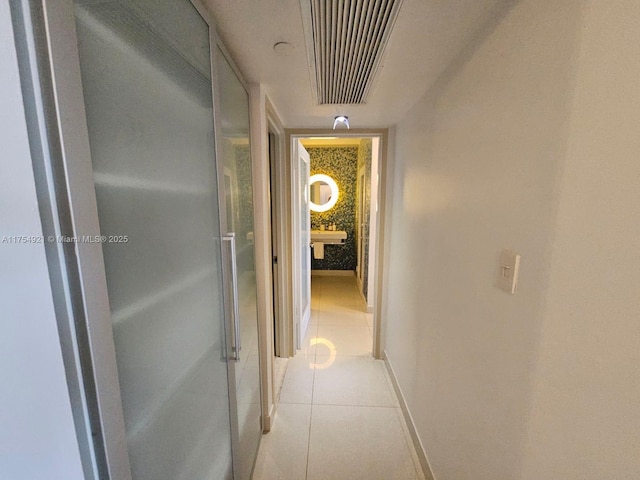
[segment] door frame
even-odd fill
[[[35,30],[39,27],[46,29],[46,45],[37,46],[47,50],[51,75],[50,84],[41,86],[42,90],[50,88],[52,98],[51,107],[56,113],[57,124],[50,127],[51,140],[59,143],[61,166],[66,172],[66,184],[57,187],[64,190],[69,199],[67,205],[58,206],[57,216],[71,218],[71,231],[93,236],[100,236],[97,206],[80,69],[75,18],[72,0],[48,0],[42,4],[42,25],[34,25]],[[99,443],[94,449],[104,450],[104,465],[98,465],[98,469],[109,477],[130,480],[131,476],[115,351],[102,247],[99,243],[78,243],[75,250],[74,269],[78,271],[75,281],[70,287],[78,294],[81,309],[75,311],[74,323],[86,325],[87,337],[78,341],[86,341],[87,356],[82,356],[80,368],[91,370],[94,383],[86,395],[97,398],[86,422],[99,426]],[[99,452],[94,452],[93,463],[99,459]]]
[[[308,137],[379,137],[378,172],[378,208],[376,213],[377,219],[374,233],[376,250],[375,261],[375,282],[368,287],[374,289],[373,327],[373,357],[377,359],[383,358],[382,324],[384,320],[381,315],[382,309],[382,299],[381,290],[384,271],[384,250],[385,214],[388,186],[387,173],[388,175],[387,161],[391,154],[389,128],[353,128],[346,131],[342,130],[338,131],[331,129],[304,128],[300,129],[285,129],[287,152],[286,166],[289,171],[289,178],[291,179],[295,158],[292,147],[297,140]],[[291,278],[295,278],[294,263],[291,256],[287,256],[287,265],[281,265],[282,269],[286,268]],[[287,210],[291,216],[293,212],[293,196],[289,194],[287,200]],[[293,229],[289,227],[287,242],[291,247],[293,240]],[[290,341],[288,346],[291,357],[296,353],[294,343]],[[291,318],[289,329],[293,331],[295,319]],[[293,297],[294,290],[292,285],[288,292]],[[293,306],[293,298],[290,298],[288,303]],[[291,180],[288,189],[292,189],[293,184]]]
[[[59,45],[75,35],[75,27],[52,39],[48,38],[47,26],[64,25],[66,19],[57,12],[46,22],[44,5],[24,0],[9,4],[15,36],[27,130],[34,166],[38,204],[42,219],[43,235],[47,237],[74,237],[78,231],[89,234],[96,232],[92,217],[71,218],[71,206],[95,197],[95,191],[70,190],[68,185],[75,183],[84,184],[89,177],[93,183],[93,174],[85,169],[81,160],[83,154],[88,154],[88,147],[84,117],[66,116],[67,110],[74,114],[75,70],[64,72],[72,85],[65,90],[54,90],[53,81],[64,74],[52,63],[52,50],[63,62],[70,53]],[[119,399],[119,390],[114,393],[113,403],[104,402],[100,405],[95,393],[95,384],[110,377],[111,369],[103,365],[93,365],[90,351],[95,349],[109,353],[109,342],[90,338],[86,322],[87,314],[102,313],[101,304],[108,301],[98,285],[85,291],[81,282],[83,272],[91,271],[93,267],[103,265],[101,248],[96,249],[94,244],[78,243],[73,245],[47,242],[45,246],[59,339],[80,457],[84,474],[87,479],[96,479],[108,473],[107,454],[119,455],[119,445],[102,440],[106,435],[121,427],[116,421],[104,428],[97,413],[99,408],[111,413]],[[57,105],[60,98],[68,109],[58,110]],[[104,281],[98,269],[96,283]],[[90,210],[93,206],[89,203],[82,207]],[[82,253],[83,264],[77,261]],[[80,164],[80,168],[68,167]]]
[[[368,187],[370,190],[369,195],[371,199],[369,217],[369,231],[377,232],[380,219],[381,188],[380,183],[381,154],[382,150],[381,139],[377,141],[373,140],[371,153],[372,157],[371,174],[371,178]],[[378,292],[377,271],[379,263],[378,260],[378,247],[377,243],[378,239],[376,235],[369,235],[368,255],[367,288],[367,294],[365,299],[367,306],[367,312],[372,313],[377,301]],[[375,157],[379,161],[372,161]],[[378,178],[378,183],[373,180]]]
[[[77,338],[78,345],[62,342],[63,356],[68,357],[80,356],[71,371],[66,365],[66,376],[90,377],[90,382],[75,387],[84,399],[86,411],[79,412],[84,418],[84,425],[76,426],[79,439],[85,438],[81,430],[90,429],[97,433],[98,438],[90,446],[80,445],[83,462],[89,462],[94,466],[93,477],[130,480],[132,476],[130,467],[111,317],[102,247],[100,243],[79,243],[75,244],[75,254],[67,268],[75,273],[69,280],[70,295],[75,304],[69,321],[86,331],[86,337]],[[30,12],[38,17],[31,27],[44,37],[36,46],[37,51],[29,53],[34,63],[44,62],[50,71],[44,73],[36,95],[41,95],[51,104],[44,106],[55,111],[55,122],[48,126],[47,134],[58,149],[50,155],[65,171],[64,183],[56,185],[56,197],[65,196],[68,203],[59,205],[55,214],[69,222],[74,235],[98,238],[100,231],[80,68],[73,0],[45,0]],[[240,80],[249,98],[247,85],[218,34],[213,18],[202,0],[189,0],[209,27],[210,53],[215,135],[219,129],[215,117],[219,116],[215,50],[219,48]],[[224,231],[224,199],[220,198],[220,232]],[[228,316],[225,320],[225,329],[229,337]],[[36,60],[34,56],[44,54],[45,58]],[[22,1],[23,7],[32,2]]]
[[[291,280],[288,269],[286,259],[290,253],[287,241],[290,219],[287,209],[287,196],[291,191],[287,188],[282,188],[289,183],[287,176],[288,170],[285,164],[285,156],[286,148],[284,127],[270,102],[266,98],[267,136],[273,135],[274,141],[273,152],[269,152],[271,162],[273,162],[271,173],[275,191],[271,191],[272,227],[276,241],[272,248],[277,257],[277,276],[273,280],[273,294],[278,314],[274,313],[276,327],[273,340],[276,346],[275,356],[282,357],[288,357],[291,332],[289,326],[292,315],[289,292],[291,288]]]

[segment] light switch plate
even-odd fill
[[[521,256],[509,250],[505,250],[501,252],[498,273],[497,286],[510,294],[515,294],[517,289],[520,261]]]

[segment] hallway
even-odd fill
[[[255,469],[254,480],[272,480],[391,479],[406,480],[423,478],[398,402],[383,361],[371,358],[372,332],[372,315],[362,313],[362,301],[356,286],[355,277],[320,276],[312,278],[312,318],[304,348],[289,360],[280,395],[280,401],[273,430],[263,437]]]
[[[0,168],[0,352],[0,480],[251,480],[288,479],[589,480],[640,478],[640,137],[634,129],[640,124],[640,0],[339,0],[46,0],[0,1],[0,143],[5,147]],[[367,309],[355,282],[366,284]]]

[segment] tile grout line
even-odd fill
[[[314,366],[311,397],[309,433],[308,439],[307,456],[305,476],[305,480],[308,480],[309,470],[310,450],[314,404],[315,382],[316,371],[315,364],[317,360],[317,345],[313,353]],[[316,326],[315,324],[316,332],[315,336],[318,336],[320,325],[320,317],[323,311],[323,293],[322,284],[319,284],[320,290],[318,297],[318,321]],[[372,337],[368,322],[366,325],[369,333]],[[362,406],[365,408],[377,408],[374,406]],[[382,408],[398,408],[394,406],[390,407],[379,407]],[[353,407],[362,407],[355,404]],[[356,357],[360,357],[362,355],[355,355]],[[373,340],[371,337],[371,341],[373,344]],[[331,405],[334,406],[341,406],[339,405]]]
[[[310,446],[311,438],[311,433],[313,417],[313,403],[315,384],[315,378],[316,370],[315,365],[317,353],[317,344],[313,354],[313,365],[314,363],[311,391],[310,419],[309,426],[309,433],[308,438],[307,453],[305,475],[305,480],[307,480],[309,471]],[[318,300],[318,314],[319,316],[322,309],[322,291],[320,288],[320,292]],[[316,331],[315,336],[317,337],[318,333],[319,325],[316,325]],[[318,322],[320,320],[318,317]]]
[[[338,404],[322,403],[318,403],[317,406],[330,407],[356,407],[371,408],[375,408],[396,409],[401,407],[394,405],[373,405],[351,404]]]

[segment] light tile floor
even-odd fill
[[[304,348],[288,361],[274,424],[271,432],[263,436],[253,476],[253,480],[423,480],[424,478],[394,391],[383,362],[372,358],[372,316],[363,312],[363,303],[356,287],[355,277],[312,277],[312,316]]]

